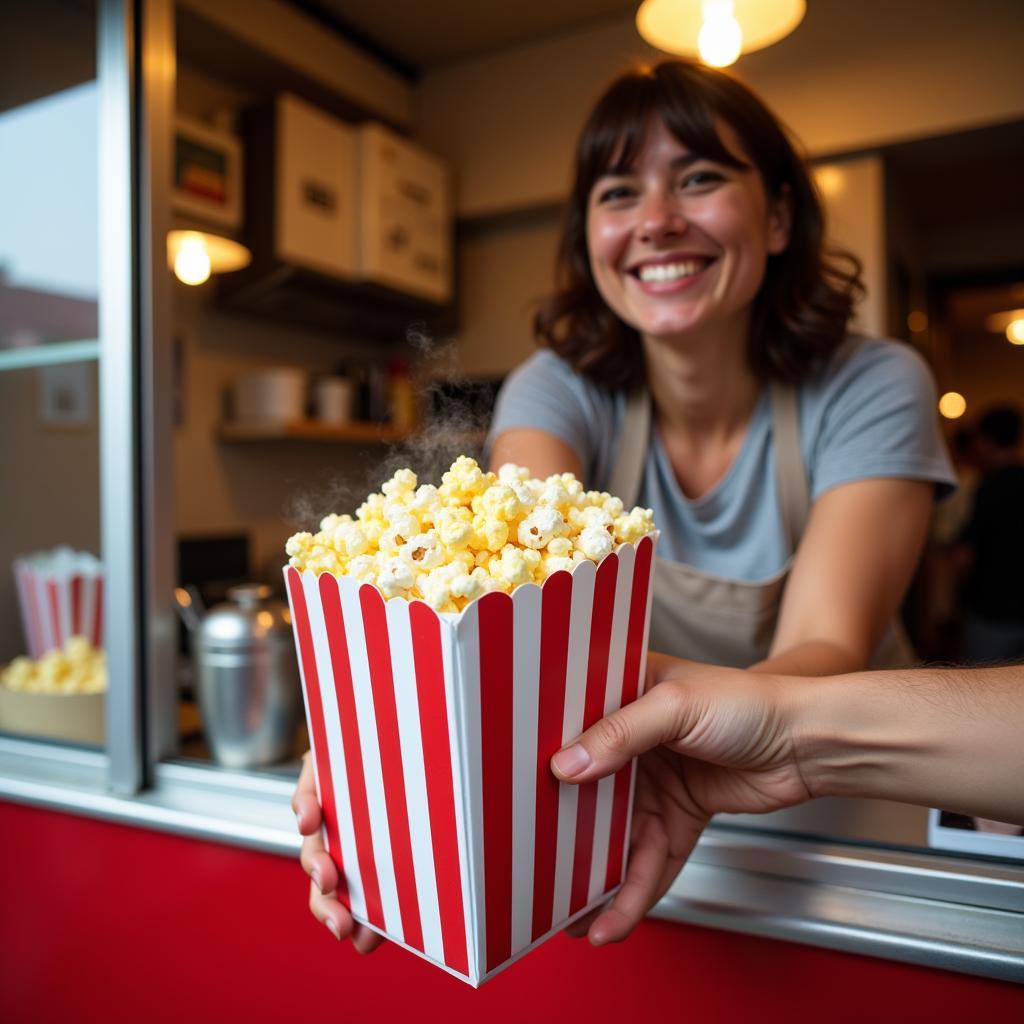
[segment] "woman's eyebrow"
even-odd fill
[[[683,170],[695,163],[703,161],[720,162],[698,153],[689,152],[675,157],[670,163],[670,169],[674,171]],[[599,176],[598,180],[608,177],[625,176],[635,173],[636,169],[634,164],[617,164],[609,167]]]

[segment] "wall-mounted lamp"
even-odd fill
[[[994,332],[1003,333],[1011,344],[1018,345],[1024,345],[1024,309],[1012,309],[986,316],[985,325],[987,329]]]
[[[252,256],[250,250],[240,243],[224,237],[206,232],[193,230],[172,230],[167,234],[168,264],[179,280],[188,285],[199,285],[206,281],[212,273],[223,273],[242,269],[251,262]]]
[[[636,22],[639,33],[649,44],[667,52],[690,56],[699,55],[705,64],[722,68],[734,63],[740,54],[763,48],[780,40],[793,31],[804,17],[806,6],[805,0],[644,0],[637,11]]]

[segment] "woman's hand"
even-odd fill
[[[292,808],[295,814],[299,831],[304,837],[299,860],[311,880],[310,887],[309,908],[315,918],[326,926],[337,939],[351,938],[353,945],[358,952],[365,954],[374,951],[384,939],[379,934],[354,921],[348,910],[337,898],[338,872],[323,844],[321,836],[321,810],[317,800],[311,755],[307,752],[303,759],[303,765],[292,800]]]
[[[765,812],[800,803],[813,796],[801,776],[784,710],[783,681],[776,677],[706,666],[654,654],[649,657],[646,694],[635,702],[599,721],[572,745],[553,755],[552,771],[565,782],[586,783],[611,774],[639,754],[629,865],[623,885],[609,904],[569,927],[570,934],[587,935],[594,945],[624,939],[668,889],[686,861],[711,816],[717,812]]]

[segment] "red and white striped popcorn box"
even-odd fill
[[[327,849],[344,879],[338,894],[355,919],[476,987],[617,890],[625,870],[635,772],[631,763],[613,777],[581,786],[560,784],[549,770],[550,755],[601,717],[638,697],[644,679],[655,534],[569,572],[557,572],[542,584],[482,596],[458,615],[438,613],[422,601],[384,600],[377,588],[351,579],[285,567]]]
[[[59,546],[51,551],[39,552],[17,558],[13,561],[27,653],[36,660],[54,648],[61,648],[71,636],[85,635],[94,647],[103,647],[103,591],[104,581],[102,564],[94,555]]]

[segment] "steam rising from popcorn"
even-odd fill
[[[631,544],[654,530],[652,510],[636,507],[627,513],[621,500],[605,492],[587,491],[571,473],[555,475],[543,480],[530,478],[528,469],[511,464],[502,465],[497,474],[483,471],[474,459],[461,455],[443,475],[441,485],[419,484],[415,472],[401,468],[357,509],[355,516],[331,514],[322,520],[318,534],[296,533],[285,544],[291,565],[299,569],[345,575],[378,586],[386,598],[422,599],[439,612],[460,612],[474,599],[493,590],[508,593],[524,583],[541,583],[555,571],[571,571],[584,560],[599,562],[621,544]]]

